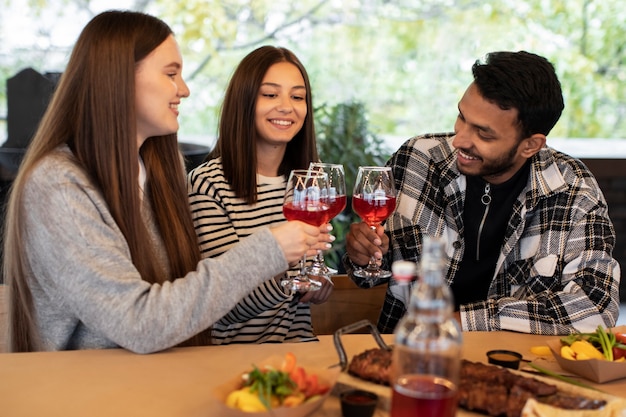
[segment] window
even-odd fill
[[[626,11],[617,0],[500,0],[488,2],[465,0],[384,1],[380,0],[361,0],[245,1],[241,0],[172,2],[165,0],[135,1],[135,7],[163,18],[175,31],[185,59],[184,73],[193,94],[181,106],[181,139],[205,143],[216,134],[216,119],[224,89],[233,70],[241,58],[256,46],[270,44],[285,46],[294,51],[306,66],[312,81],[314,105],[319,106],[354,100],[363,103],[371,128],[389,140],[393,147],[401,140],[420,133],[451,130],[456,116],[456,103],[471,80],[470,66],[475,60],[494,50],[527,50],[545,56],[555,65],[564,89],[566,109],[551,136],[566,138],[626,138],[626,51],[616,39],[626,39]],[[23,2],[12,0],[0,13],[1,40],[0,45],[0,117],[6,115],[5,79],[28,65],[41,72],[62,71],[73,42],[84,25],[94,14],[112,7],[128,7],[128,2],[113,0],[103,1],[51,0],[25,14]]]

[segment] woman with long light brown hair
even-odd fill
[[[56,91],[13,184],[7,211],[4,241],[4,276],[10,291],[9,350],[28,351],[122,347],[140,353],[153,352],[181,344],[210,344],[209,327],[263,281],[260,277],[280,273],[303,255],[328,246],[329,236],[304,223],[292,222],[256,233],[219,258],[201,260],[188,204],[184,168],[176,137],[178,105],[190,92],[182,77],[182,59],[171,29],[158,18],[135,12],[107,11],[95,17],[81,33]]]

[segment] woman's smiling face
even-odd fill
[[[307,116],[306,89],[304,79],[297,66],[288,62],[279,62],[269,67],[260,86],[255,107],[255,125],[259,140],[270,144],[286,146],[301,129]]]
[[[179,127],[178,119],[178,107],[182,97],[188,97],[190,93],[188,88],[182,77],[182,59],[177,43],[171,34],[167,39],[136,65],[136,93],[135,97],[137,121],[137,136],[139,148],[148,137],[165,135],[176,133]]]

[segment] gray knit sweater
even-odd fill
[[[34,170],[26,185],[24,205],[26,209],[25,239],[31,289],[40,332],[46,349],[54,350],[122,347],[138,353],[148,353],[172,347],[207,328],[231,310],[239,300],[264,281],[264,277],[275,275],[287,269],[288,264],[276,241],[267,228],[254,234],[220,257],[201,261],[196,270],[172,282],[150,284],[142,280],[132,262],[126,241],[113,219],[101,194],[75,160],[67,147],[45,158]],[[144,210],[149,228],[154,231],[150,210]],[[153,242],[160,242],[159,236],[153,236]]]

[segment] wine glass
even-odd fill
[[[323,198],[326,198],[329,205],[329,210],[327,223],[345,209],[346,205],[346,192],[345,177],[343,165],[339,164],[316,162],[312,162],[308,168],[314,171],[325,172],[328,176],[327,190],[322,192]],[[322,250],[318,250],[317,254],[310,265],[306,268],[309,275],[324,277],[330,279],[331,275],[336,274],[337,270],[332,269],[326,266]]]
[[[308,170],[291,170],[287,184],[283,204],[283,214],[288,221],[299,220],[318,227],[327,222],[330,208],[327,202],[322,197],[322,192],[327,189],[328,175],[323,172]],[[306,253],[300,261],[299,273],[295,276],[288,276],[281,281],[281,285],[293,291],[316,291],[322,287],[322,282],[309,278],[306,268]]]
[[[359,167],[352,198],[352,206],[355,213],[373,230],[391,215],[396,205],[396,193],[393,175],[390,167]],[[358,277],[373,280],[379,278],[389,278],[392,274],[390,271],[381,269],[377,264],[373,255],[365,268],[358,268],[352,273]]]

